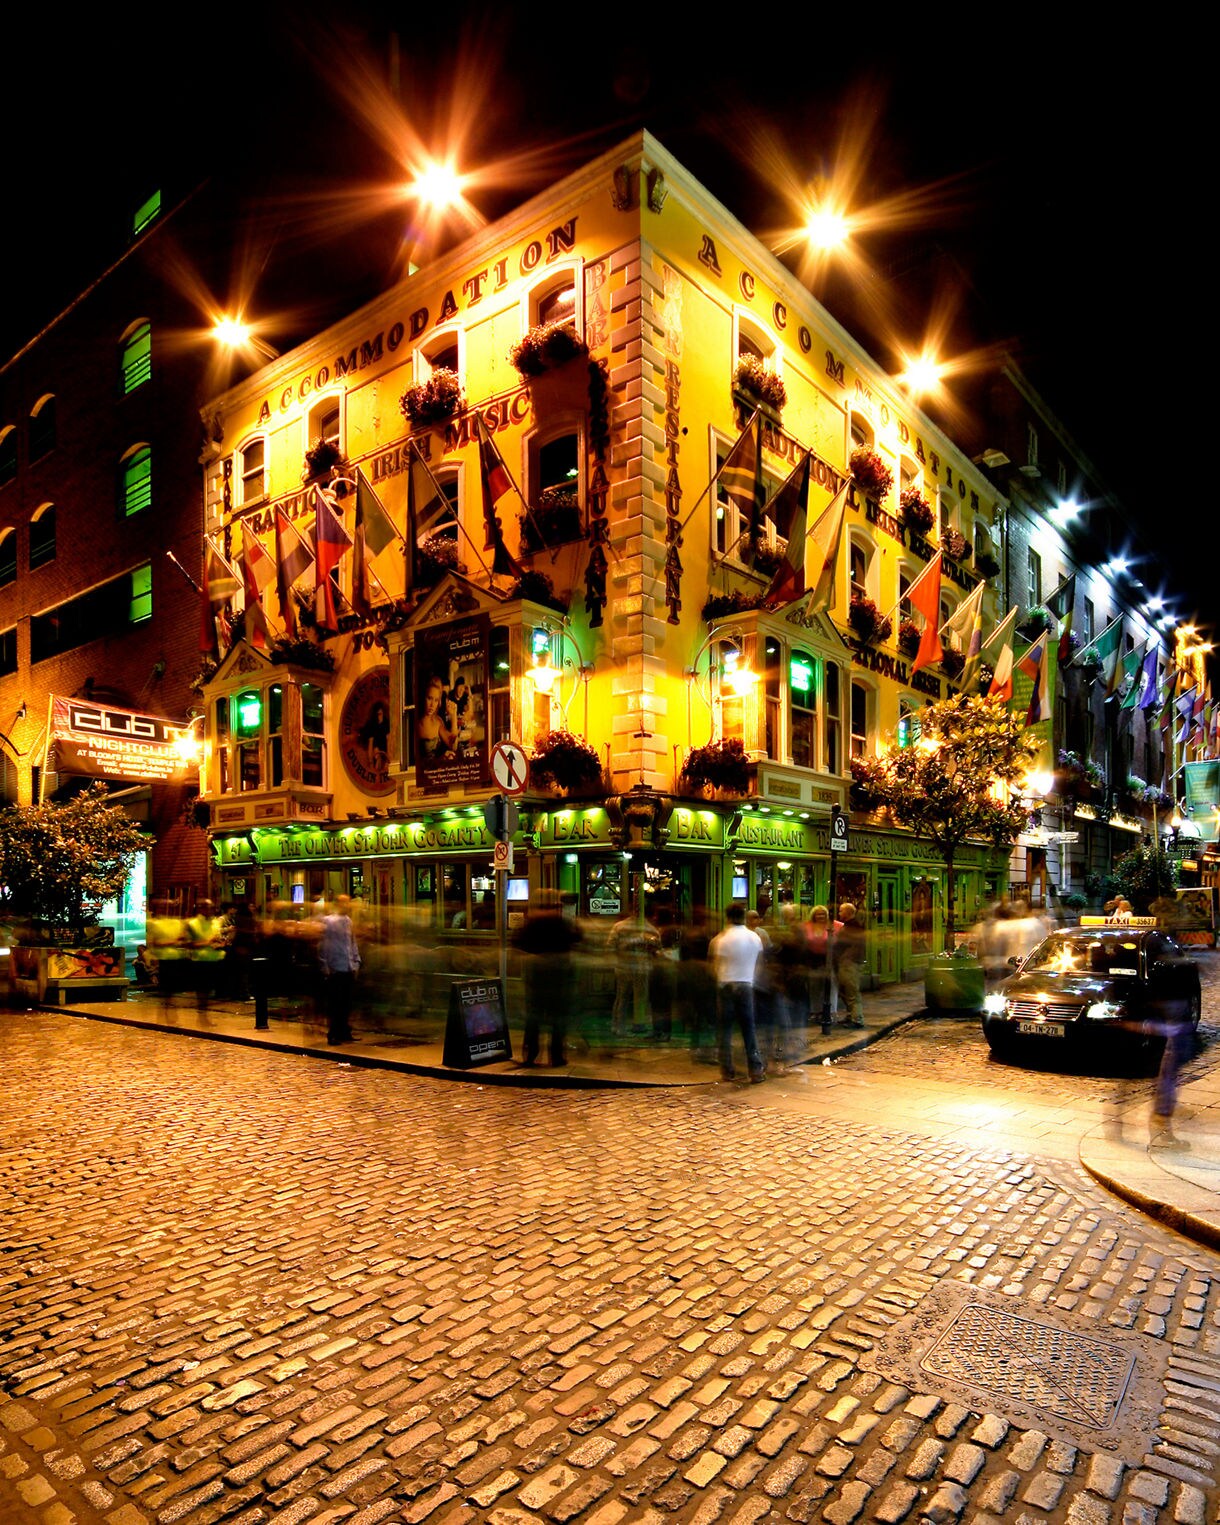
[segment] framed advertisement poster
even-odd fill
[[[484,614],[418,630],[414,646],[416,783],[429,791],[451,786],[490,786],[488,739],[490,620]]]

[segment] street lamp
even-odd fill
[[[712,714],[714,736],[720,731],[720,725],[713,694],[713,682],[717,679],[739,697],[745,698],[759,681],[758,674],[752,670],[745,656],[745,633],[738,628],[726,626],[712,627],[696,651],[684,676],[687,680],[688,716],[688,746],[693,746],[693,722],[690,699],[691,690],[697,690]],[[706,653],[709,657],[706,671],[701,673],[700,662]]]
[[[559,701],[565,731],[568,727],[568,714],[578,686],[584,682],[584,735],[588,735],[588,684],[595,667],[592,661],[585,664],[578,645],[569,630],[568,621],[564,620],[546,620],[533,631],[533,664],[528,672],[537,692],[551,697],[559,684]],[[562,680],[565,673],[572,675],[572,690],[565,704],[562,697]],[[553,662],[552,643],[556,637],[559,644],[559,661],[557,665]],[[565,655],[565,643],[574,655]]]

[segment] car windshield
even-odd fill
[[[1063,932],[1050,935],[1031,954],[1023,967],[1023,972],[1044,972],[1068,974],[1093,974],[1108,977],[1139,974],[1140,942],[1130,934],[1122,932],[1085,934],[1080,932]]]

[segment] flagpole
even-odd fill
[[[684,532],[705,498],[715,485],[725,467],[742,440],[753,426],[762,409],[756,408],[729,450],[695,503],[690,512],[680,525],[680,533]]]
[[[479,549],[462,522],[462,514],[458,512],[454,521],[459,532],[466,539],[482,570],[491,582],[495,580],[494,575],[483,558]],[[413,452],[428,476],[437,495],[444,503],[448,504],[448,500],[442,490],[427,460],[413,438],[408,441],[408,449]]]
[[[165,552],[167,558],[181,574],[192,589],[197,595],[202,596],[203,590],[199,584],[187,570],[176,556],[171,549]]]
[[[476,428],[479,438],[480,449],[484,439],[491,443],[512,487],[523,505],[527,519],[533,527],[540,542],[549,552],[552,566],[557,561],[558,549],[551,546],[542,532],[528,502],[515,480],[502,454],[491,440],[490,434],[483,423],[481,414],[476,412]]]
[[[929,575],[942,553],[938,550],[928,564],[884,618],[891,620],[904,601],[909,601],[912,595]],[[940,630],[936,631],[939,637]]]

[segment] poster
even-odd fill
[[[456,979],[451,983],[450,1004],[443,1049],[443,1064],[463,1069],[511,1059],[512,1051],[505,1010],[503,988],[499,979]]]
[[[390,703],[390,675],[388,667],[377,667],[360,675],[353,684],[343,706],[340,721],[340,756],[347,776],[365,793],[374,797],[393,793],[394,784],[389,775]]]
[[[47,767],[60,772],[113,780],[157,782],[185,779],[189,765],[197,766],[197,750],[192,747],[194,732],[189,724],[96,703],[52,695],[50,710],[50,732]]]
[[[428,791],[457,786],[489,787],[491,783],[487,740],[490,621],[484,614],[418,630],[415,643],[415,721],[414,750],[417,784]]]

